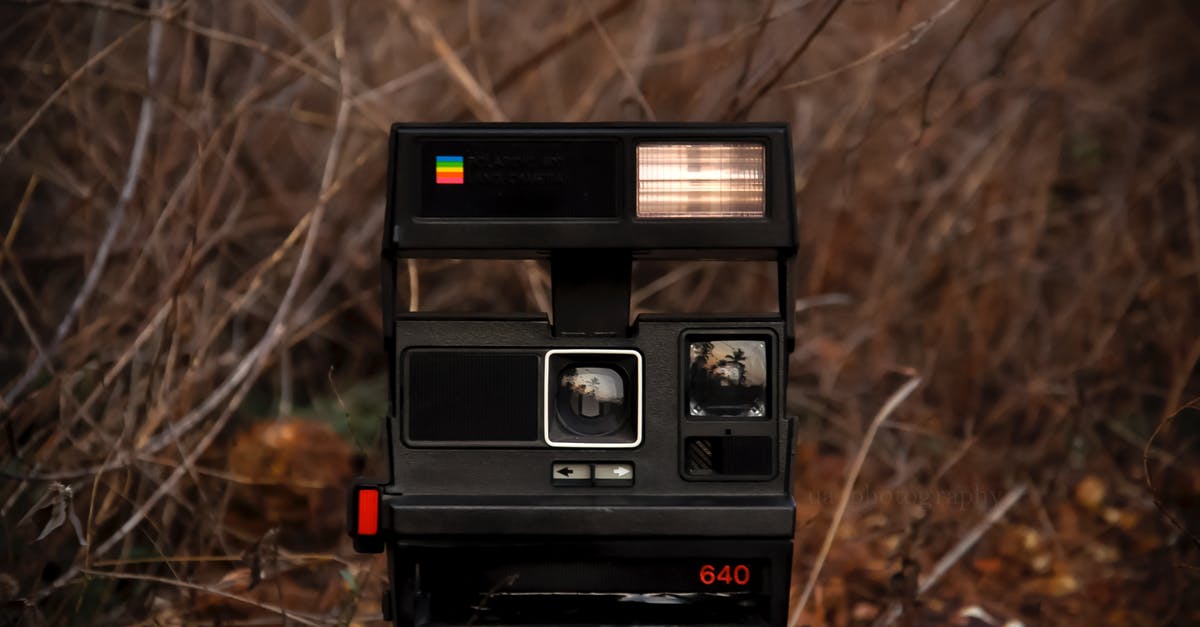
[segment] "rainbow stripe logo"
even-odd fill
[[[447,184],[462,185],[464,182],[464,161],[462,155],[454,156],[442,156],[436,156],[436,184]]]

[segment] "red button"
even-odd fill
[[[363,536],[372,536],[378,533],[378,525],[380,493],[378,489],[360,489],[357,494],[357,534]]]

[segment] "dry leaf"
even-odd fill
[[[853,620],[861,622],[873,621],[879,614],[880,608],[872,604],[859,601],[853,607],[851,615]]]
[[[975,570],[985,575],[995,575],[1001,572],[1003,568],[1003,562],[1000,558],[992,557],[973,558],[972,563]]]
[[[1092,510],[1094,510],[1101,506],[1105,498],[1107,490],[1104,481],[1095,475],[1088,475],[1077,484],[1075,488],[1074,495],[1076,502],[1083,507]]]
[[[1030,559],[1029,564],[1032,571],[1039,574],[1043,574],[1050,571],[1052,563],[1052,555],[1046,551],[1035,555]]]
[[[1102,516],[1106,522],[1125,531],[1131,531],[1136,527],[1141,517],[1136,512],[1110,507],[1104,509]]]
[[[352,473],[352,450],[328,425],[308,420],[289,419],[257,424],[239,435],[229,453],[229,471],[241,482],[235,485],[225,523],[248,535],[261,537],[271,529],[279,528],[279,545],[306,550],[326,548],[341,539],[344,532],[344,491]]]
[[[225,574],[221,579],[211,586],[211,590],[231,594],[246,600],[284,607],[290,611],[324,614],[332,610],[345,593],[345,583],[338,574],[340,564],[332,562],[283,568],[273,573],[268,572],[256,586],[250,568],[237,568]],[[272,613],[212,592],[198,594],[194,608],[206,616],[250,617],[268,615]]]
[[[1077,578],[1070,574],[1065,573],[1053,576],[1035,579],[1028,583],[1025,590],[1030,593],[1053,597],[1061,597],[1078,592],[1080,588],[1080,584]]]
[[[1087,546],[1087,551],[1094,561],[1103,564],[1108,564],[1115,563],[1120,560],[1120,553],[1117,548],[1106,544],[1090,543]]]
[[[87,546],[82,529],[82,524],[73,507],[73,489],[59,482],[53,482],[46,493],[22,518],[17,524],[23,523],[28,520],[37,512],[47,508],[51,508],[50,517],[39,534],[34,541],[40,541],[56,530],[69,520],[74,531],[78,542],[82,546]]]

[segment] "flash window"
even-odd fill
[[[765,187],[766,175],[765,148],[760,143],[648,143],[637,146],[637,217],[644,218],[685,219],[690,218],[762,218],[765,213]]]

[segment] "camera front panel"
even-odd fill
[[[642,431],[642,381],[641,354],[632,349],[552,349],[415,347],[402,352],[402,380],[406,383],[402,415],[404,442],[413,447],[493,447],[634,448],[640,444]]]
[[[643,315],[630,337],[556,337],[544,316],[478,319],[409,314],[397,326],[397,411],[392,419],[402,452],[392,456],[396,491],[408,495],[778,495],[786,492],[787,426],[782,418],[784,373],[781,326],[777,319],[750,317],[714,320]]]

